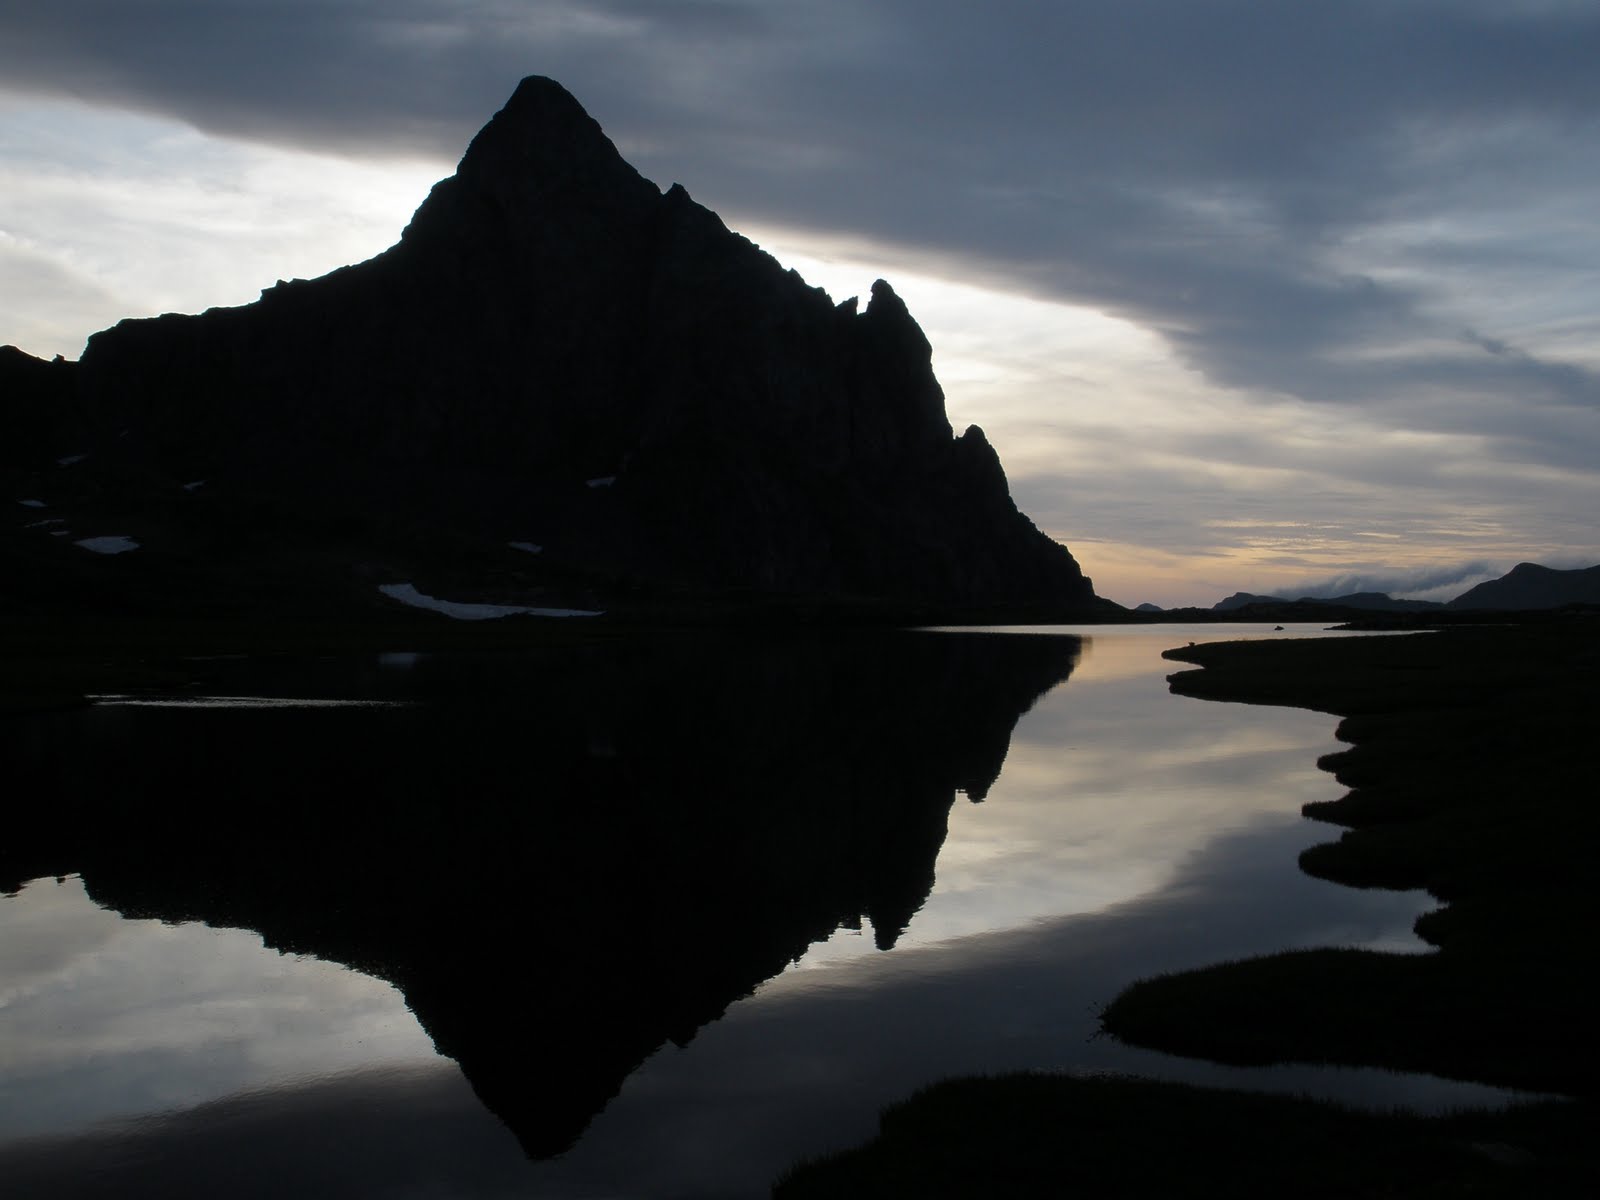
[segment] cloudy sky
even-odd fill
[[[1001,452],[1020,506],[1076,553],[1102,594],[1124,603],[1210,603],[1230,592],[1380,588],[1441,598],[1525,559],[1568,567],[1600,562],[1600,6],[1586,0],[463,0],[0,0],[0,343],[76,358],[88,334],[126,316],[248,302],[277,279],[315,275],[382,250],[523,74],[549,74],[572,90],[639,169],[664,187],[673,181],[839,300],[889,277],[928,332],[954,424],[981,423]]]

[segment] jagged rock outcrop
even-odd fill
[[[207,481],[303,517],[394,540],[488,547],[519,540],[542,547],[538,570],[633,589],[975,604],[1089,607],[1096,598],[1073,558],[1014,508],[998,458],[978,427],[953,437],[924,335],[887,282],[876,283],[864,311],[808,286],[675,185],[664,194],[627,164],[580,104],[552,80],[529,77],[473,141],[455,174],[434,187],[395,246],[371,260],[310,281],[279,282],[251,306],[124,322],[91,338],[76,379],[104,460],[137,461],[140,480]]]

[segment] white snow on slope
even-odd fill
[[[43,508],[47,507],[46,503],[40,500],[34,499],[25,499],[17,501],[20,505],[32,508]]]
[[[109,535],[78,539],[74,544],[83,548],[99,554],[114,555],[138,549],[141,545],[131,537],[116,535]]]
[[[459,620],[484,620],[519,614],[549,617],[590,617],[602,615],[600,611],[462,602],[443,600],[422,594],[410,583],[379,585],[378,590],[386,596],[409,606],[435,611]]]
[[[79,453],[62,457],[57,460],[59,466],[64,467],[70,466],[82,461],[88,457],[87,453]]]
[[[610,476],[598,477],[586,481],[586,486],[592,489],[610,487],[615,483],[617,478],[614,474]]]
[[[542,545],[529,542],[517,541],[507,543],[510,548],[520,550],[532,554],[537,554],[541,553],[543,549]]]

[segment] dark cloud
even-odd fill
[[[0,76],[7,86],[171,114],[215,133],[372,154],[420,153],[452,159],[523,73],[553,74],[577,94],[648,175],[681,182],[731,220],[855,235],[911,249],[931,264],[1000,278],[1033,294],[1091,305],[1157,330],[1212,382],[1366,410],[1393,427],[1475,433],[1519,460],[1565,464],[1600,455],[1600,429],[1547,414],[1569,405],[1593,418],[1600,382],[1586,365],[1522,347],[1522,338],[1448,311],[1457,297],[1425,269],[1400,277],[1367,235],[1391,226],[1416,229],[1416,262],[1449,260],[1460,278],[1501,270],[1534,202],[1600,190],[1600,10],[1587,3],[1510,5],[1496,0],[1347,0],[1339,4],[1262,5],[1251,0],[1084,0],[1070,4],[897,0],[866,6],[835,0],[568,0],[562,2],[359,0],[333,4],[286,0],[0,0]],[[1587,242],[1538,246],[1547,265],[1594,253]],[[1470,207],[1474,230],[1456,236],[1450,222]]]

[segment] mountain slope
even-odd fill
[[[1014,508],[998,458],[977,427],[953,437],[924,336],[892,289],[880,280],[863,312],[811,288],[674,186],[664,194],[630,167],[576,101],[553,81],[530,77],[472,142],[455,175],[435,186],[396,245],[376,258],[311,281],[280,282],[250,306],[124,322],[93,337],[76,369],[75,393],[91,424],[90,471],[104,473],[96,494],[150,502],[205,479],[203,502],[230,496],[294,538],[322,538],[379,575],[433,570],[459,588],[473,583],[458,562],[489,563],[498,589],[581,585],[600,594],[701,595],[884,600],[927,604],[1088,606],[1097,603],[1075,560]]]
[[[1560,570],[1525,562],[1516,566],[1504,576],[1477,585],[1448,603],[1451,609],[1481,610],[1492,609],[1511,611],[1554,608],[1577,603],[1600,604],[1600,565],[1582,569]]]

